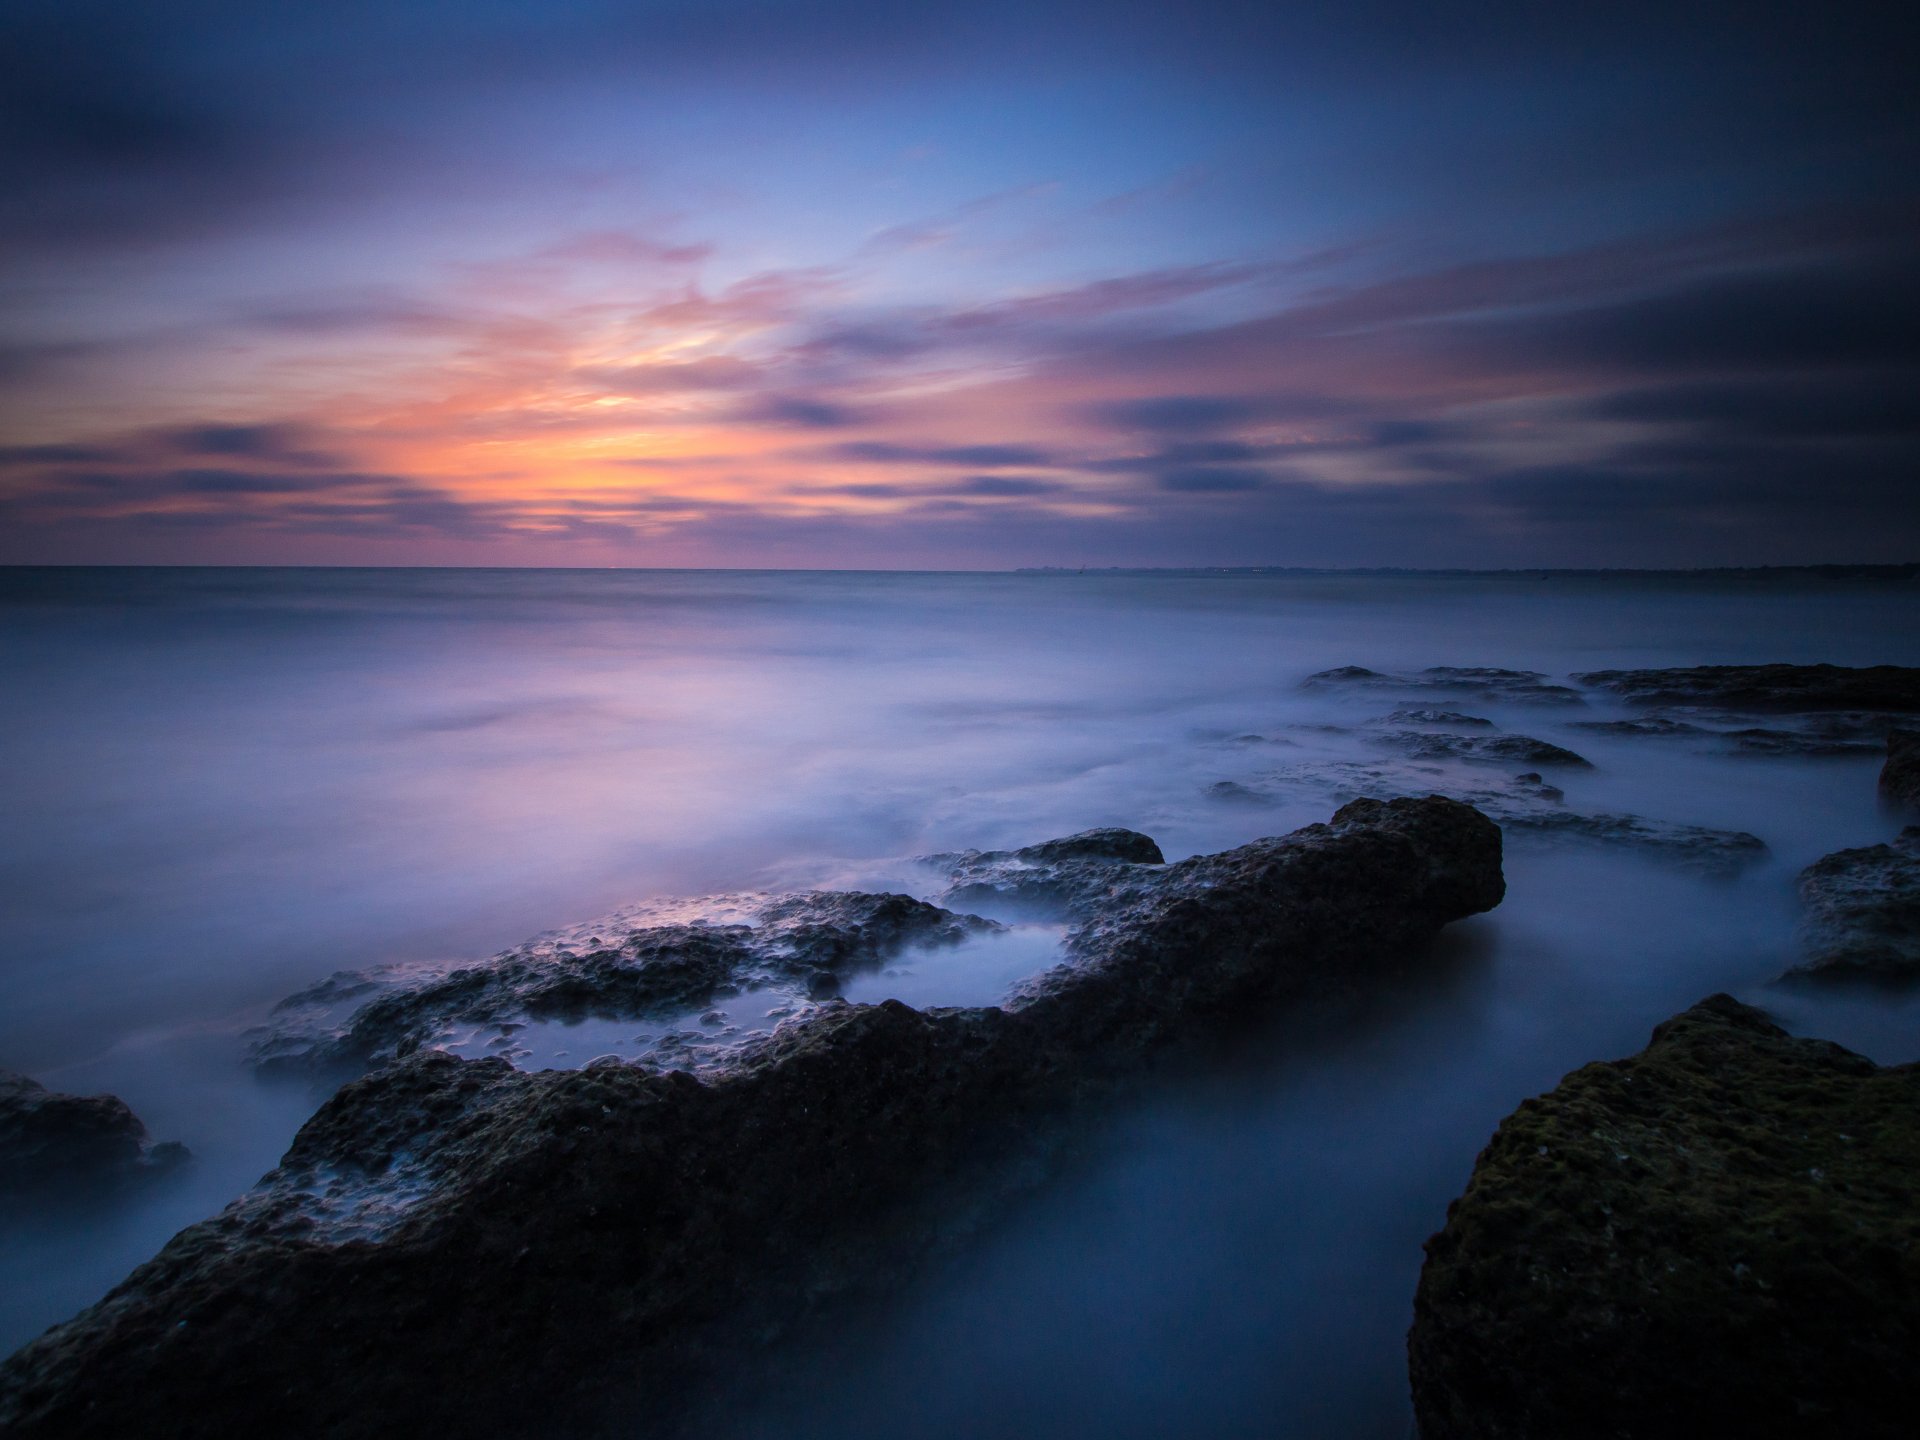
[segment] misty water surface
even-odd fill
[[[1100,824],[1146,830],[1176,859],[1327,818],[1335,802],[1307,786],[1267,785],[1264,800],[1223,802],[1208,787],[1368,750],[1361,729],[1395,699],[1302,690],[1302,677],[1333,665],[1496,664],[1542,670],[1773,660],[1920,664],[1920,595],[1908,586],[1560,576],[972,575],[461,571],[17,571],[0,574],[8,819],[1,841],[0,1062],[63,1090],[111,1090],[200,1158],[187,1176],[142,1202],[7,1235],[0,1249],[0,1346],[12,1346],[96,1298],[182,1225],[213,1211],[270,1167],[317,1097],[253,1082],[242,1068],[243,1034],[277,998],[343,966],[484,955],[540,931],[652,896],[824,884],[911,886],[916,852],[1024,844]],[[1820,853],[1892,835],[1872,793],[1876,760],[1745,758],[1567,728],[1596,714],[1473,702],[1461,707],[1582,752],[1598,768],[1554,775],[1571,805],[1754,832],[1772,856],[1734,880],[1703,880],[1632,852],[1509,845],[1507,903],[1448,932],[1418,983],[1349,1012],[1250,1028],[1088,1141],[1090,1156],[888,1310],[834,1327],[800,1382],[735,1404],[713,1427],[740,1435],[1404,1435],[1404,1337],[1421,1250],[1500,1116],[1581,1062],[1637,1049],[1658,1020],[1720,988],[1886,1061],[1920,1056],[1920,1010],[1900,999],[1787,995],[1764,986],[1792,957],[1793,873]],[[860,982],[858,998],[970,999],[964,974],[914,965]],[[1046,947],[1033,937],[980,956],[1009,975]]]

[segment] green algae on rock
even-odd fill
[[[1478,1159],[1466,1192],[1449,1207],[1446,1227],[1428,1242],[1409,1341],[1411,1381],[1422,1440],[1611,1440],[1722,1435],[1883,1440],[1913,1435],[1920,1399],[1920,1064],[1884,1068],[1827,1041],[1791,1038],[1756,1010],[1718,994],[1659,1026],[1640,1055],[1587,1065],[1509,1115]]]

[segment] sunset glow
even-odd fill
[[[1413,13],[1077,11],[624,7],[499,7],[448,37],[407,7],[296,21],[245,8],[34,7],[18,34],[43,79],[11,96],[3,355],[5,560],[989,567],[1013,564],[1681,564],[1904,557],[1913,436],[1897,422],[1912,364],[1915,210],[1881,181],[1913,153],[1914,127],[1876,110],[1876,72],[1841,73],[1821,31],[1750,53],[1745,26],[1643,13],[1538,32],[1497,15],[1408,46],[1376,38],[1420,25]],[[1764,444],[1729,416],[1771,416]]]

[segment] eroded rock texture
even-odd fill
[[[146,1127],[123,1101],[112,1095],[79,1096],[51,1091],[24,1075],[0,1069],[0,1210],[36,1209],[68,1199],[95,1199],[170,1170],[189,1158],[185,1147],[176,1143],[152,1144]]]
[[[1128,880],[1069,933],[1064,963],[1023,986],[1004,1008],[941,1009],[830,1003],[748,1045],[708,1080],[615,1062],[537,1074],[424,1049],[341,1089],[303,1129],[278,1169],[222,1215],[186,1230],[104,1300],[0,1366],[0,1427],[9,1435],[380,1435],[484,1428],[488,1434],[543,1434],[617,1390],[624,1435],[665,1415],[690,1374],[743,1364],[775,1323],[927,1249],[952,1222],[938,1201],[970,1190],[969,1175],[1058,1131],[1064,1113],[1113,1087],[1150,1054],[1251,1007],[1377,982],[1412,962],[1439,925],[1497,904],[1503,892],[1498,828],[1467,806],[1436,798],[1349,804],[1329,824],[1172,865],[1152,866],[1139,836],[1053,858],[1125,866]]]
[[[1893,666],[1859,667],[1775,665],[1593,671],[1572,677],[1586,685],[1610,692],[1647,713],[1625,720],[1575,722],[1582,728],[1602,733],[1687,739],[1744,755],[1814,757],[1876,754],[1903,716],[1920,711],[1920,670]]]
[[[1894,842],[1845,850],[1823,857],[1800,874],[1799,890],[1806,912],[1801,938],[1808,958],[1787,975],[1794,980],[1861,981],[1900,986],[1920,981],[1920,827],[1909,826]]]
[[[1574,676],[1580,683],[1612,692],[1636,704],[1655,706],[1692,705],[1753,712],[1846,711],[1920,712],[1920,668],[1887,665],[1856,668],[1827,665],[1766,664],[1750,666],[1702,666],[1661,669],[1592,671]]]
[[[1422,1440],[1649,1440],[1720,1435],[1756,1440],[1888,1440],[1912,1435],[1920,1401],[1920,1139],[1920,1066],[1882,1068],[1829,1042],[1795,1039],[1731,997],[1715,996],[1659,1027],[1641,1055],[1584,1067],[1504,1120],[1427,1251],[1408,1350]]]
[[[1280,767],[1249,783],[1223,781],[1206,792],[1220,802],[1265,803],[1290,791],[1311,790],[1342,802],[1357,796],[1406,796],[1438,792],[1472,805],[1498,822],[1513,842],[1558,846],[1601,846],[1642,852],[1678,868],[1716,879],[1730,878],[1768,857],[1768,846],[1753,834],[1629,814],[1579,811],[1566,805],[1564,792],[1534,771],[1497,776],[1489,765],[1456,766],[1437,761],[1371,762],[1325,760]]]
[[[1878,781],[1879,794],[1889,802],[1912,809],[1920,809],[1920,730],[1894,729],[1887,734],[1887,758]]]
[[[322,1074],[356,1073],[445,1040],[456,1026],[511,1027],[531,1019],[632,1018],[697,1009],[748,988],[782,986],[803,997],[826,998],[853,972],[877,965],[909,946],[946,946],[1001,927],[977,916],[961,915],[901,894],[809,892],[782,896],[728,896],[643,907],[534,941],[475,965],[404,967],[385,971],[343,972],[282,1002],[275,1025],[255,1041],[254,1060],[267,1070],[299,1069]],[[343,1017],[338,1012],[342,1001],[361,1002]]]
[[[1432,693],[1537,705],[1576,706],[1586,703],[1578,691],[1551,681],[1544,673],[1493,667],[1432,666],[1412,673],[1385,673],[1358,666],[1344,666],[1310,675],[1304,683],[1311,689],[1374,689],[1408,693]]]

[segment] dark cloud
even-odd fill
[[[1760,436],[1799,439],[1815,439],[1920,435],[1920,370],[1899,368],[1887,373],[1773,377],[1744,381],[1690,383],[1635,389],[1601,397],[1593,406],[1593,414],[1609,419],[1698,428],[1730,437]]]
[[[860,417],[847,406],[808,397],[772,395],[762,398],[743,412],[742,418],[753,422],[813,429],[838,429],[855,425]]]
[[[1017,444],[983,444],[954,446],[912,445],[878,441],[862,441],[833,446],[829,454],[834,459],[876,463],[973,466],[982,468],[1042,466],[1054,463],[1053,454],[1043,447]]]
[[[1165,395],[1095,404],[1090,412],[1095,420],[1121,429],[1166,433],[1187,433],[1217,431],[1259,419],[1266,407],[1257,399],[1223,395]]]
[[[952,484],[951,490],[958,494],[988,497],[1026,497],[1057,493],[1067,488],[1060,483],[1037,477],[996,474],[968,476]]]
[[[1267,476],[1260,471],[1241,468],[1215,467],[1179,467],[1160,471],[1154,477],[1156,483],[1162,490],[1185,493],[1213,493],[1240,492],[1256,489],[1267,483]]]

